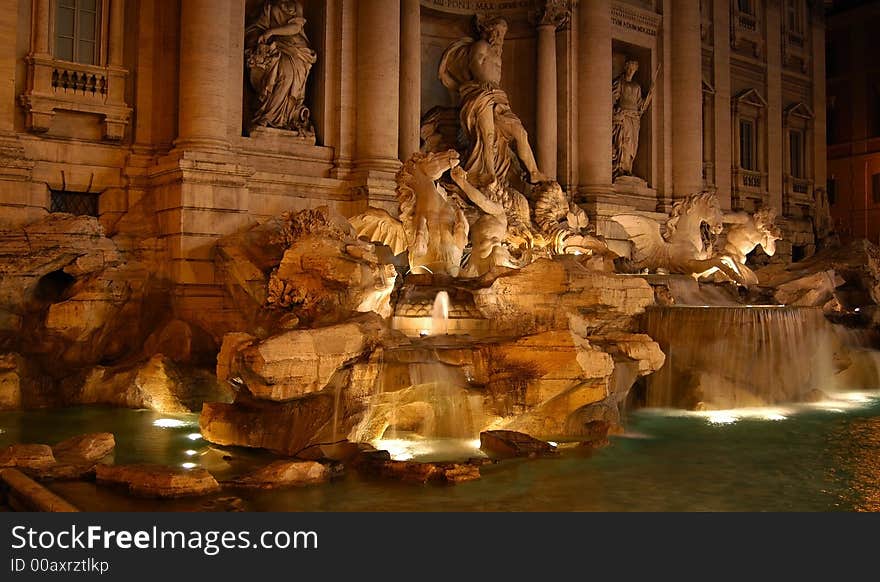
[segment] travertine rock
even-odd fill
[[[0,467],[14,467],[37,470],[46,469],[56,464],[56,460],[53,454],[52,448],[47,445],[41,444],[13,444],[0,451]]]
[[[556,453],[556,446],[532,437],[527,434],[508,430],[491,430],[480,433],[480,448],[488,457],[500,459],[515,457],[531,457],[551,455]]]
[[[381,327],[376,321],[370,319],[357,323],[348,323],[314,329],[295,330],[279,334],[262,341],[248,344],[248,339],[233,335],[229,342],[241,342],[242,348],[231,358],[226,357],[229,350],[223,350],[221,363],[227,376],[241,378],[253,396],[266,400],[283,401],[320,391],[325,388],[333,375],[345,364],[366,355],[381,332]]]
[[[124,369],[97,367],[90,371],[80,391],[71,397],[72,401],[81,404],[109,404],[117,406],[133,408],[148,408],[159,412],[172,413],[188,412],[190,410],[181,402],[186,390],[182,376],[175,365],[161,354],[157,354],[144,364]]]
[[[823,306],[833,298],[834,290],[846,282],[832,269],[803,276],[778,286],[774,294],[774,299],[780,304],[805,307],[818,306]]]
[[[123,485],[133,495],[145,497],[171,498],[204,495],[219,491],[219,485],[213,476],[204,469],[195,469],[189,470],[158,465],[127,465],[119,466],[98,464],[96,468],[97,483]]]
[[[234,404],[205,403],[199,419],[201,432],[206,440],[219,445],[264,448],[284,455],[293,456],[313,443],[321,430],[333,418],[333,399],[330,395],[319,394],[280,403],[251,399],[238,401]]]
[[[552,329],[568,329],[570,314],[581,314],[589,323],[590,330],[609,329],[627,329],[633,326],[631,317],[643,312],[644,308],[654,303],[653,290],[644,279],[589,270],[575,257],[558,257],[553,260],[541,259],[522,269],[510,272],[497,278],[490,287],[474,292],[474,299],[480,311],[500,331],[521,336]]]
[[[4,354],[0,356],[0,410],[15,410],[22,407],[22,382],[23,384],[22,372],[24,365],[23,361],[20,355],[16,354]]]
[[[275,488],[279,487],[312,485],[326,482],[330,479],[331,471],[326,465],[313,461],[302,461],[278,460],[254,472],[234,480],[235,485],[247,487],[266,488]]]
[[[478,463],[430,462],[406,461],[391,460],[387,458],[387,451],[376,451],[372,454],[362,456],[357,464],[358,470],[390,479],[411,482],[425,483],[435,481],[453,483],[457,483],[480,479],[480,467]]]
[[[94,433],[76,436],[58,443],[52,448],[55,458],[61,463],[83,464],[96,462],[110,454],[115,449],[115,439],[113,433]]]

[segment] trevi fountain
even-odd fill
[[[878,320],[880,251],[866,240],[843,244],[827,231],[813,256],[794,263],[775,254],[785,237],[773,207],[725,211],[714,191],[694,191],[662,213],[625,209],[602,218],[602,229],[561,184],[544,172],[501,78],[502,47],[509,24],[502,18],[482,18],[472,34],[446,46],[435,72],[457,106],[431,109],[421,122],[421,150],[402,160],[389,201],[345,216],[327,204],[286,212],[218,239],[211,252],[224,295],[226,332],[219,338],[191,321],[170,316],[169,289],[151,280],[157,241],[108,237],[95,217],[58,213],[0,233],[0,463],[61,499],[83,510],[417,510],[880,510]],[[254,97],[251,134],[285,131],[308,143],[316,134],[303,92],[316,55],[304,33],[299,3],[269,3],[246,31],[245,63]],[[611,152],[617,184],[638,184],[639,134],[664,70],[649,68],[650,84],[634,81],[639,63],[630,59],[609,89],[614,99]],[[56,508],[61,501],[27,497],[12,485],[3,501],[15,509]]]

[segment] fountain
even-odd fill
[[[435,298],[433,305],[431,319],[431,326],[430,335],[446,335],[449,331],[449,296],[447,291],[443,290],[438,292]]]
[[[726,409],[805,401],[818,395],[818,391],[834,391],[834,353],[839,349],[839,341],[820,309],[777,306],[699,307],[676,306],[649,309],[645,315],[645,331],[660,344],[667,357],[666,365],[647,379],[646,404],[650,407],[668,407],[692,409]]]

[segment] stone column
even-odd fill
[[[672,66],[671,77],[673,93],[672,98],[672,166],[673,196],[677,199],[702,191],[702,111],[700,105],[702,98],[701,28],[700,3],[693,0],[672,0],[670,13],[666,17],[672,19]]]
[[[769,2],[766,6],[767,46],[767,92],[766,125],[767,137],[765,149],[760,146],[761,140],[759,136],[759,168],[767,174],[767,188],[769,195],[769,205],[776,208],[781,216],[784,210],[783,195],[785,185],[783,176],[785,165],[784,151],[785,145],[783,133],[783,108],[781,42],[782,8],[780,2]],[[764,152],[766,152],[766,160],[760,160]]]
[[[32,43],[31,50],[33,54],[46,55],[50,54],[49,33],[49,6],[50,0],[35,0],[33,3],[33,17]]]
[[[227,96],[229,25],[230,4],[228,0],[185,0],[181,5],[180,78],[179,87],[179,114],[177,147],[189,149],[224,149],[228,147],[228,139],[226,122]]]
[[[578,66],[578,134],[579,138],[578,161],[579,193],[593,199],[597,194],[610,193],[612,188],[612,44],[611,37],[610,0],[582,0],[579,5],[578,44],[580,50]]]
[[[420,149],[421,85],[421,47],[420,0],[402,0],[401,4],[400,83],[400,116],[399,139],[399,158],[403,162]]]
[[[558,0],[547,0],[538,22],[537,55],[537,140],[536,156],[539,169],[550,178],[557,179],[558,125],[558,104],[556,30],[568,19],[568,8]]]
[[[357,49],[357,98],[356,165],[358,169],[394,172],[399,168],[398,151],[400,102],[400,23],[401,13],[399,0],[358,0]]]
[[[826,85],[824,81],[826,73],[825,52],[825,18],[821,16],[813,19],[811,35],[813,44],[812,58],[813,80],[812,87],[814,116],[812,138],[813,174],[814,188],[827,188],[827,150],[826,139],[827,125],[825,104],[826,100]]]
[[[110,5],[110,29],[109,47],[108,64],[112,67],[121,67],[123,63],[124,39],[124,24],[125,4],[124,0],[111,0]]]
[[[714,48],[714,80],[715,96],[714,119],[714,161],[716,189],[719,201],[723,209],[731,209],[732,154],[731,149],[733,141],[731,110],[730,45],[730,9],[729,0],[714,0],[713,20]]]
[[[6,80],[0,87],[0,133],[11,134],[14,130],[14,121],[17,102],[16,89],[14,82],[17,63],[16,44],[13,40],[9,40],[0,50],[0,77]],[[18,34],[18,3],[13,0],[6,0],[0,4],[4,10],[0,14],[0,35],[5,39],[15,39]]]

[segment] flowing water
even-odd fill
[[[432,307],[431,326],[430,335],[437,335],[448,334],[449,330],[449,311],[450,299],[447,291],[439,291],[436,296]]]
[[[820,309],[770,306],[710,307],[677,307],[649,308],[644,317],[644,330],[659,343],[667,358],[664,367],[647,378],[646,404],[650,407],[668,407],[692,409],[725,409],[814,400],[839,389],[858,389],[862,386],[838,386],[836,373],[851,363],[846,338],[827,321]]]
[[[220,496],[241,495],[246,510],[263,511],[743,511],[880,511],[880,396],[868,393],[841,395],[839,400],[770,409],[695,413],[644,409],[628,417],[626,436],[612,438],[612,445],[589,456],[566,450],[557,458],[505,462],[483,466],[481,480],[452,486],[409,484],[362,478],[353,472],[327,485],[266,492],[226,490]],[[153,413],[92,408],[0,414],[0,445],[23,441],[51,442],[87,431],[115,431],[117,438],[117,462],[149,461],[176,464],[192,462],[222,474],[219,459],[230,450],[217,449],[198,439],[190,441],[194,424],[163,428],[153,423],[161,418]],[[51,486],[85,510],[181,510],[203,507],[204,499],[163,502],[128,498],[114,489],[90,483],[59,483]],[[174,418],[191,424],[195,417]]]

